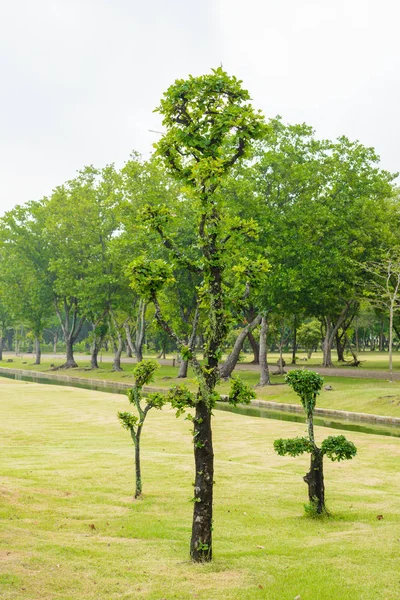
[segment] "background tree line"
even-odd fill
[[[234,263],[232,234],[243,233],[247,262],[240,267],[258,281],[256,292],[246,295],[235,270],[224,292],[230,297],[226,351],[230,354],[221,368],[222,377],[230,376],[243,350],[253,353],[253,362],[261,365],[261,383],[269,383],[267,350],[293,353],[293,363],[299,347],[308,352],[323,348],[323,366],[332,366],[332,348],[341,362],[349,355],[356,365],[358,351],[389,349],[389,311],[375,302],[370,286],[375,277],[369,265],[384,264],[388,253],[395,257],[399,243],[399,207],[395,176],[379,168],[379,159],[374,150],[343,137],[333,142],[319,139],[308,125],[286,125],[278,118],[268,121],[261,139],[254,143],[247,159],[232,169],[217,191],[230,219],[224,250],[226,261]],[[204,321],[198,292],[203,282],[195,269],[187,270],[179,260],[179,249],[185,249],[186,260],[196,257],[196,241],[191,234],[194,212],[190,202],[190,191],[174,179],[156,156],[146,161],[134,153],[120,171],[113,164],[101,169],[86,167],[72,180],[55,189],[50,196],[18,206],[4,215],[0,222],[0,356],[3,349],[33,350],[38,364],[43,342],[47,350],[61,348],[66,352],[65,368],[75,367],[74,347],[90,352],[92,369],[97,368],[100,349],[113,350],[115,371],[121,369],[122,352],[142,358],[144,345],[162,357],[178,348],[154,318],[154,307],[149,297],[132,287],[130,264],[145,253],[156,265],[158,260],[169,260],[172,276],[158,298],[166,318],[189,346],[202,346]],[[393,315],[394,345],[399,345],[400,324]],[[188,360],[182,359],[179,376],[186,377]],[[259,258],[267,259],[270,267],[266,278]]]

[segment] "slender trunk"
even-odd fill
[[[391,302],[389,309],[389,370],[390,382],[393,382],[393,359],[392,355],[393,343],[393,320],[394,306],[394,302]]]
[[[56,354],[57,352],[58,333],[59,332],[55,332],[53,338],[53,353]]]
[[[383,329],[384,323],[382,318],[380,322],[379,342],[379,350],[380,352],[384,351],[384,336]]]
[[[40,365],[41,363],[41,351],[40,338],[37,336],[35,336],[35,363],[33,364]]]
[[[137,429],[136,435],[134,439],[135,453],[135,499],[139,498],[142,494],[142,482],[141,475],[140,452],[140,446],[141,426],[138,426],[138,431]]]
[[[355,327],[355,338],[356,354],[360,353],[359,352],[359,328],[358,317],[356,318]]]
[[[247,336],[253,352],[254,357],[252,362],[251,360],[251,364],[259,364],[260,362],[260,345],[254,337],[253,333],[249,331],[248,336]]]
[[[130,327],[128,322],[127,320],[124,324],[124,328],[126,337],[127,346],[128,346],[130,350],[131,356],[135,353],[135,349],[132,338]]]
[[[230,377],[238,361],[241,350],[243,346],[244,341],[249,332],[251,332],[261,321],[261,315],[258,315],[255,319],[244,328],[240,332],[237,337],[233,348],[231,352],[225,362],[220,368],[220,376],[222,379],[226,379]]]
[[[110,315],[112,324],[112,328],[110,328],[112,339],[113,340],[114,356],[112,371],[116,371],[118,372],[123,370],[121,366],[121,357],[123,350],[123,339],[120,328],[115,317],[114,312],[110,309]]]
[[[3,336],[0,336],[0,361],[4,360],[3,359],[3,346],[4,340]]]
[[[212,530],[213,496],[214,458],[212,441],[211,422],[211,414],[205,402],[200,400],[196,406],[196,412],[194,420],[194,445],[195,467],[194,506],[192,532],[190,551],[191,558],[196,562],[203,562],[210,561],[212,557]]]
[[[308,494],[310,503],[315,504],[316,512],[319,514],[326,512],[325,501],[324,474],[323,476],[323,455],[320,449],[315,446],[313,452],[311,453],[310,470],[303,478],[308,486]]]
[[[270,385],[270,377],[268,364],[267,359],[267,342],[268,326],[268,322],[266,317],[262,317],[260,335],[260,379],[259,386]]]
[[[138,315],[136,332],[135,351],[137,362],[141,362],[143,359],[142,347],[143,347],[145,332],[145,314],[147,305],[144,300],[140,300],[139,305],[139,310]]]
[[[196,333],[199,317],[199,308],[200,307],[196,306],[192,324],[192,329],[190,337],[188,341],[189,350],[193,351],[195,347],[196,337]],[[178,374],[178,378],[186,378],[188,370],[188,360],[182,360],[180,364],[179,372]]]
[[[297,341],[297,316],[295,313],[293,320],[293,342],[292,355],[292,359],[291,364],[294,365],[296,364]]]
[[[128,342],[126,340],[126,345],[125,349],[126,355],[129,359],[130,358],[132,357],[132,353],[131,348]]]

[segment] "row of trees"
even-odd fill
[[[211,560],[212,548],[213,453],[211,419],[217,396],[215,389],[220,377],[230,377],[245,339],[259,326],[260,383],[268,384],[267,338],[271,320],[282,323],[281,349],[284,342],[284,323],[290,320],[294,332],[304,319],[317,319],[323,326],[324,366],[332,365],[331,350],[338,333],[344,336],[356,316],[363,291],[374,276],[366,267],[378,263],[398,246],[399,209],[393,175],[379,168],[379,160],[374,150],[342,137],[335,141],[319,140],[308,125],[285,125],[279,117],[266,122],[262,114],[254,110],[240,81],[217,68],[211,75],[177,81],[166,91],[159,107],[165,130],[149,162],[134,154],[120,171],[111,165],[99,170],[88,166],[76,178],[55,189],[51,196],[13,209],[0,222],[0,332],[19,321],[31,329],[38,355],[44,329],[56,314],[65,341],[67,358],[64,367],[75,367],[73,348],[86,322],[90,327],[92,368],[97,368],[97,354],[107,332],[112,338],[115,351],[114,369],[118,369],[125,340],[140,362],[147,309],[153,311],[160,334],[173,340],[183,359],[183,371],[190,363],[199,384],[196,395],[180,387],[173,399],[176,406],[194,408],[193,431],[195,462],[194,507],[191,553],[193,560]],[[231,354],[222,366],[221,357],[230,331],[237,330]],[[252,392],[236,382],[232,394],[233,402],[245,400]],[[200,336],[203,345],[199,357],[195,342]]]
[[[238,267],[241,273],[252,271],[259,284],[257,293],[231,301],[229,329],[233,351],[223,374],[228,377],[235,364],[246,339],[252,344],[256,362],[259,357],[259,326],[263,317],[262,336],[273,329],[276,348],[283,349],[291,338],[294,351],[298,342],[304,346],[309,330],[318,328],[316,348],[323,336],[324,366],[332,365],[331,348],[337,346],[339,360],[343,359],[346,346],[384,348],[384,319],[389,312],[385,306],[371,319],[370,310],[360,311],[360,300],[373,279],[370,268],[398,245],[398,212],[397,193],[392,183],[393,176],[377,167],[378,159],[373,151],[343,138],[334,143],[318,141],[308,126],[287,126],[276,118],[265,125],[262,140],[252,147],[250,158],[226,177],[216,191],[228,213],[233,233],[243,235],[247,263]],[[129,264],[143,254],[172,261],[173,276],[164,289],[162,299],[169,317],[189,344],[197,304],[196,291],[202,283],[198,272],[179,263],[179,254],[167,255],[172,247],[184,248],[195,256],[194,238],[189,235],[193,215],[181,189],[155,157],[146,162],[134,154],[121,171],[109,166],[101,170],[87,167],[73,180],[56,189],[50,197],[18,207],[6,214],[0,222],[0,352],[8,329],[22,325],[29,329],[36,345],[36,361],[40,362],[40,344],[45,330],[57,320],[66,348],[66,367],[74,367],[73,345],[84,333],[90,337],[92,367],[96,369],[99,350],[106,336],[115,349],[115,369],[119,369],[122,350],[125,345],[141,359],[146,323],[151,325],[152,311],[148,298],[131,287]],[[168,337],[153,325],[150,336],[158,346],[166,348]],[[201,338],[203,323],[200,308],[192,343]],[[237,271],[233,271],[228,287],[232,296],[236,294]],[[229,233],[224,252],[231,255],[234,241]],[[272,265],[266,282],[262,283],[266,259]],[[174,244],[170,238],[171,221],[176,221]],[[186,364],[184,360],[181,375],[185,375]]]

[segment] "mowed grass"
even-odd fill
[[[1,497],[0,574],[0,596],[5,599],[48,600],[173,600],[253,600],[292,600],[299,594],[303,600],[394,600],[399,598],[400,506],[400,443],[398,439],[352,433],[349,437],[358,445],[358,457],[344,464],[325,462],[327,503],[334,516],[318,521],[303,517],[307,491],[302,478],[308,467],[307,456],[296,459],[278,457],[272,450],[273,439],[304,434],[305,425],[254,418],[215,411],[214,436],[216,466],[214,548],[214,562],[196,566],[188,560],[192,505],[193,455],[189,423],[168,410],[150,412],[142,435],[144,498],[133,503],[133,453],[129,436],[116,419],[116,411],[128,408],[125,396],[68,388],[0,380]],[[336,431],[317,428],[318,440]]]
[[[333,376],[324,376],[325,385],[330,385],[333,389],[328,391],[323,389],[317,403],[317,407],[378,415],[400,417],[400,381],[395,381],[391,383],[386,379],[378,379],[352,378]],[[127,383],[133,383],[133,374],[134,364],[123,364],[123,372],[112,372],[112,364],[103,362],[98,370],[89,370],[89,362],[80,361],[79,368],[56,372],[64,376],[92,378],[114,382],[119,381]],[[298,397],[288,385],[284,384],[284,377],[271,375],[273,385],[255,389],[257,398],[262,400],[295,404],[300,404]],[[193,377],[193,371],[189,369],[189,376],[187,380],[177,379],[178,367],[163,365],[157,371],[152,385],[163,388],[184,384],[193,390],[197,389],[197,384]],[[39,366],[28,363],[24,365],[22,359],[17,358],[9,364],[2,361],[1,366],[45,372],[50,370],[50,361],[45,361]],[[234,373],[243,379],[249,386],[255,386],[259,380],[259,373],[254,370],[241,370]],[[230,382],[221,382],[217,389],[222,394],[229,394]],[[60,359],[51,362],[62,364]],[[323,375],[323,370],[315,369]]]

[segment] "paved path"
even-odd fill
[[[326,368],[315,365],[308,365],[304,362],[300,362],[295,366],[289,365],[285,367],[285,371],[305,367],[316,371],[322,375],[336,377],[336,376],[353,378],[390,380],[388,371],[382,370],[373,370],[362,368],[349,367],[331,368]],[[258,371],[260,366],[248,363],[239,363],[235,370]],[[62,360],[66,356],[63,354],[42,354],[42,360]],[[23,359],[27,361],[27,369],[33,362],[33,354],[22,354]],[[160,359],[159,364],[172,367],[174,359]],[[87,355],[76,354],[75,359],[77,362],[82,361],[87,361],[91,358]],[[127,364],[136,364],[136,359],[132,358],[122,357],[121,362]],[[113,362],[113,356],[105,355],[98,361],[109,363]],[[7,352],[3,354],[3,364],[5,360],[15,358],[15,354]],[[400,372],[393,373],[393,380],[400,381]],[[273,363],[270,367],[270,372],[275,373],[278,369]]]

